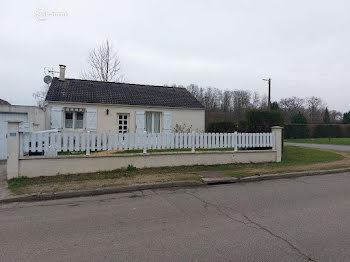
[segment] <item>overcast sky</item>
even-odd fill
[[[66,76],[70,78],[79,78],[81,72],[87,65],[87,53],[107,38],[111,40],[117,48],[122,65],[122,70],[128,82],[146,84],[169,85],[176,84],[187,85],[193,83],[202,86],[210,86],[222,89],[245,89],[262,93],[267,91],[267,84],[261,79],[272,77],[272,101],[289,96],[318,96],[324,99],[330,108],[345,111],[350,111],[350,0],[243,0],[237,1],[171,0],[77,1],[31,1],[1,0],[0,5],[0,98],[7,100],[13,104],[35,104],[32,94],[43,86],[44,66],[58,70],[58,64],[65,64],[67,68]],[[62,12],[63,16],[57,17],[51,16],[52,12]]]

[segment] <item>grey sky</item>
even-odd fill
[[[89,50],[108,38],[113,41],[118,50],[123,70],[128,82],[148,84],[180,84],[185,85],[193,83],[203,86],[211,86],[223,89],[245,89],[253,91],[266,92],[266,83],[260,79],[269,77],[273,79],[272,100],[290,96],[321,96],[331,108],[343,111],[349,111],[350,81],[350,2],[346,0],[276,0],[206,1],[202,0],[116,1],[28,1],[2,0],[0,4],[0,59],[0,97],[14,104],[35,104],[31,94],[43,86],[44,67],[52,67],[58,71],[58,63],[67,65],[67,77],[79,78],[80,73],[86,66],[86,60]],[[41,17],[44,21],[39,21],[34,14],[39,10],[50,12],[64,12],[67,16],[55,17],[51,16]]]

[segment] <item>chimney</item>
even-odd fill
[[[65,74],[66,66],[64,65],[59,65],[60,68],[59,79],[60,80],[64,81],[65,79]]]

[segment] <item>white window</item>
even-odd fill
[[[160,133],[160,125],[161,113],[157,112],[146,112],[146,132],[149,133]]]
[[[121,133],[127,133],[129,130],[129,114],[117,114],[117,122],[118,132]]]
[[[73,128],[73,112],[65,112],[65,128]]]
[[[83,129],[84,127],[84,109],[70,108],[66,108],[64,113],[65,117],[65,128],[70,129]]]
[[[78,129],[83,129],[83,127],[84,113],[82,112],[75,112],[76,117],[75,118],[75,128]]]

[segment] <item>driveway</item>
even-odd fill
[[[339,151],[350,152],[350,146],[344,145],[340,145],[322,144],[316,144],[298,143],[290,143],[285,142],[284,145],[297,146],[306,147],[315,148],[326,149]]]
[[[350,261],[350,210],[349,206],[350,192],[350,173],[318,176],[250,183],[230,184],[206,187],[168,190],[147,190],[139,192],[31,203],[20,203],[0,205],[0,234],[1,244],[0,261],[260,261]]]

